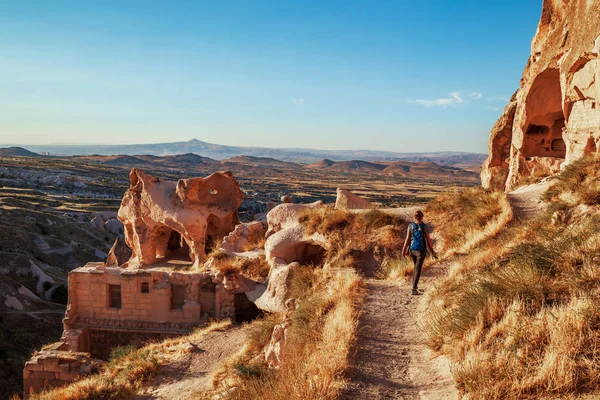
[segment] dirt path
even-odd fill
[[[547,181],[522,187],[508,193],[509,200],[513,209],[513,213],[516,218],[522,220],[526,220],[531,219],[538,215],[545,205],[541,200],[542,195],[552,183],[551,181]]]
[[[167,365],[161,368],[159,373],[136,399],[158,399],[179,400],[195,398],[195,394],[204,390],[209,390],[211,385],[212,373],[218,369],[221,365],[241,349],[246,339],[247,328],[243,326],[228,329],[224,331],[220,330],[210,332],[198,340],[191,343],[199,347],[196,351],[185,355],[178,361]]]
[[[458,399],[458,394],[451,376],[448,362],[442,357],[435,358],[424,343],[424,338],[419,323],[419,318],[422,314],[424,305],[421,296],[410,296],[410,284],[369,279],[366,281],[367,293],[360,324],[354,358],[349,373],[350,382],[346,391],[342,394],[341,399],[424,399],[431,400]],[[424,271],[420,284],[420,289],[431,290],[433,280],[445,271],[444,265],[439,264]]]

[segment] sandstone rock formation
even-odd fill
[[[298,223],[298,218],[301,212],[308,208],[326,207],[322,201],[317,201],[317,202],[306,204],[291,204],[287,203],[281,204],[272,209],[267,215],[268,229],[266,235],[267,238],[273,234],[285,228],[296,226]]]
[[[126,244],[124,240],[119,236],[115,241],[108,255],[106,262],[106,266],[121,266],[127,262],[131,258],[132,252]]]
[[[288,264],[282,262],[273,266],[270,271],[268,279],[268,284],[266,290],[254,302],[259,309],[269,312],[277,312],[282,313],[286,311],[285,303],[288,296],[292,277],[295,270],[301,266],[296,262]]]
[[[570,1],[544,0],[541,19],[531,46],[531,55],[523,73],[520,87],[492,130],[489,145],[489,156],[484,164],[482,172],[482,183],[484,187],[511,191],[529,177],[540,177],[555,174],[561,167],[588,154],[597,152],[600,143],[600,61],[598,57],[600,46],[600,0],[574,0]]]
[[[365,199],[364,199],[348,190],[344,188],[337,188],[337,195],[335,205],[335,209],[345,209],[349,210],[358,209],[369,209],[373,208],[372,203]]]
[[[131,185],[124,195],[118,215],[119,220],[124,223],[126,244],[131,248],[133,253],[128,267],[136,267],[152,265],[162,258],[168,257],[171,252],[183,250],[187,250],[190,258],[196,268],[204,260],[206,243],[228,235],[238,222],[237,210],[243,200],[243,194],[231,172],[221,172],[215,173],[206,178],[181,179],[177,182],[155,178],[135,168],[130,173]]]
[[[221,248],[226,251],[235,253],[244,252],[244,248],[248,243],[257,242],[265,236],[266,230],[265,224],[260,221],[251,221],[253,222],[238,224],[235,228],[229,235],[225,236],[221,244]]]
[[[293,271],[301,265],[318,265],[322,263],[328,244],[327,239],[318,233],[307,235],[304,228],[298,221],[300,213],[308,209],[326,207],[321,201],[309,204],[280,204],[268,213],[267,218],[269,225],[265,247],[265,257],[271,267],[268,278],[268,284],[266,290],[255,301],[256,306],[262,310],[270,312],[285,312],[286,308],[284,304],[287,298],[291,279]]]
[[[278,369],[282,362],[286,349],[287,341],[287,331],[291,323],[291,318],[296,308],[296,299],[288,299],[285,303],[287,311],[285,320],[281,323],[274,326],[270,341],[265,350],[265,360],[270,368]]]

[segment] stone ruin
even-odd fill
[[[231,172],[215,173],[206,178],[181,179],[177,182],[154,178],[135,168],[130,173],[131,185],[124,195],[118,215],[119,220],[125,225],[125,241],[133,253],[127,267],[147,267],[172,256],[189,256],[195,267],[199,267],[201,262],[205,260],[207,244],[213,246],[216,240],[229,234],[239,222],[237,211],[243,200],[243,194]]]
[[[231,173],[219,172],[204,178],[182,179],[177,182],[158,179],[134,168],[130,174],[131,184],[123,198],[118,216],[124,227],[125,240],[117,237],[106,263],[91,263],[71,271],[68,277],[69,301],[63,322],[64,328],[60,342],[36,354],[24,367],[24,396],[46,388],[62,385],[79,379],[108,358],[113,348],[124,345],[141,345],[150,340],[161,340],[186,334],[213,319],[230,318],[240,322],[254,319],[264,311],[285,313],[289,318],[275,329],[270,345],[266,350],[268,363],[272,367],[279,366],[285,346],[285,334],[294,303],[288,296],[293,271],[303,265],[323,265],[328,245],[328,239],[319,233],[308,235],[299,221],[299,214],[305,210],[326,207],[322,201],[309,204],[293,204],[288,197],[267,213],[265,219],[238,224],[237,211],[244,196]],[[237,272],[221,272],[215,265],[215,257],[205,260],[208,249],[218,249],[218,253],[237,258],[265,257],[270,269],[266,282],[256,282]],[[345,190],[338,190],[337,205],[344,204],[344,208],[370,208],[370,203]],[[264,249],[245,250],[249,242],[257,243],[266,238]]]
[[[492,129],[489,144],[489,156],[483,166],[481,177],[483,187],[510,191],[525,182],[530,177],[539,178],[556,174],[564,166],[588,154],[598,152],[600,141],[600,61],[598,57],[600,50],[600,0],[575,0],[567,2],[544,0],[541,19],[531,46],[531,55],[523,73],[520,87],[510,100],[502,115]]]
[[[123,198],[117,217],[124,227],[125,243],[118,237],[106,263],[91,263],[71,271],[68,277],[69,302],[63,323],[64,329],[60,342],[54,344],[51,352],[44,350],[26,364],[24,371],[24,392],[26,396],[43,388],[61,385],[79,378],[101,359],[107,359],[113,348],[122,345],[141,345],[149,340],[160,340],[189,333],[196,327],[204,325],[209,319],[232,318],[240,322],[253,319],[261,312],[250,299],[257,299],[264,291],[265,285],[234,273],[225,275],[216,269],[202,268],[208,250],[219,246],[222,238],[228,238],[226,244],[236,249],[241,246],[236,241],[248,240],[248,232],[255,236],[264,236],[266,229],[261,222],[235,228],[238,223],[237,211],[243,199],[243,194],[231,172],[218,172],[206,178],[182,179],[176,182],[155,178],[135,168],[130,173],[131,184]],[[63,359],[70,359],[68,367],[57,367]],[[234,231],[240,237],[230,236]]]

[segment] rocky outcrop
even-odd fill
[[[292,316],[296,309],[296,299],[288,299],[285,303],[285,305],[287,312],[286,316],[283,322],[274,326],[270,341],[265,350],[265,360],[270,368],[276,369],[279,368],[282,362],[286,351],[288,330],[292,322]]]
[[[348,190],[344,188],[337,188],[337,195],[335,204],[335,208],[338,209],[354,210],[355,209],[369,209],[373,208],[372,203],[365,199],[364,199]]]
[[[600,60],[598,56],[600,49],[600,0],[574,0],[570,1],[544,0],[541,19],[531,46],[531,54],[524,71],[520,86],[491,132],[489,147],[489,156],[483,167],[481,176],[483,187],[511,191],[532,176],[537,178],[555,174],[564,166],[588,154],[597,152],[600,144]]]
[[[281,204],[272,209],[267,215],[268,229],[266,235],[267,238],[273,234],[283,229],[284,229],[298,225],[298,220],[300,213],[308,209],[323,207],[326,207],[322,201],[318,201],[310,204],[295,204],[287,203]]]
[[[279,262],[271,268],[268,279],[268,284],[266,289],[254,302],[257,307],[263,311],[272,312],[284,313],[286,309],[285,303],[289,296],[289,292],[294,271],[301,266],[296,262],[288,264],[284,262]]]
[[[108,254],[106,262],[106,266],[121,266],[127,262],[131,258],[132,252],[130,248],[126,245],[125,241],[118,236]]]
[[[264,238],[266,231],[265,223],[264,225],[262,221],[254,221],[247,223],[243,223],[236,225],[235,229],[228,235],[223,238],[221,245],[222,249],[228,252],[237,253],[246,251],[246,247],[252,243],[258,243]]]
[[[129,267],[138,267],[152,265],[162,258],[168,257],[170,252],[182,250],[187,251],[194,266],[198,267],[205,258],[205,247],[208,239],[212,241],[227,235],[233,230],[238,221],[237,211],[243,200],[243,194],[231,172],[221,172],[215,173],[206,178],[181,179],[176,182],[155,178],[135,168],[130,173],[131,185],[124,195],[118,215],[119,220],[124,223],[126,244],[132,249],[132,256],[129,262]]]
[[[124,232],[124,228],[122,222],[117,219],[117,212],[100,212],[92,215],[92,218],[90,222],[90,225],[97,230],[110,232],[116,235],[123,236]]]

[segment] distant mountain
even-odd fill
[[[301,166],[295,163],[282,161],[275,159],[271,157],[260,157],[243,155],[241,156],[237,156],[221,161],[221,163],[225,165],[232,164],[240,164],[256,166],[271,167],[299,167]]]
[[[429,177],[433,176],[440,177],[470,177],[477,178],[478,174],[474,172],[468,171],[462,169],[438,165],[432,162],[417,162],[397,161],[389,164],[383,171],[384,173],[397,175],[414,177],[418,176]]]
[[[342,172],[379,172],[384,170],[387,166],[387,164],[370,162],[362,160],[339,161],[339,163],[331,160],[325,159],[317,163],[311,164],[305,167],[309,168],[326,169]]]
[[[0,157],[40,157],[40,155],[21,147],[9,147],[7,148],[0,148]]]
[[[409,177],[446,177],[450,178],[454,177],[477,178],[478,174],[474,172],[452,167],[442,166],[430,161],[422,162],[401,161],[387,162],[369,162],[361,160],[356,160],[335,162],[331,160],[326,159],[306,166],[308,168],[341,172],[349,172],[379,173]]]
[[[395,161],[402,160],[418,162],[429,161],[444,166],[480,166],[487,156],[483,154],[456,152],[405,153],[385,151],[363,150],[320,150],[314,149],[249,147],[218,145],[194,139],[186,142],[181,142],[150,144],[112,145],[39,145],[23,146],[29,150],[39,152],[48,152],[52,155],[91,155],[95,154],[106,155],[147,155],[162,156],[191,153],[217,160],[223,160],[238,156],[266,157],[282,161],[308,164],[318,162],[324,159],[339,161],[361,160],[370,161]]]

